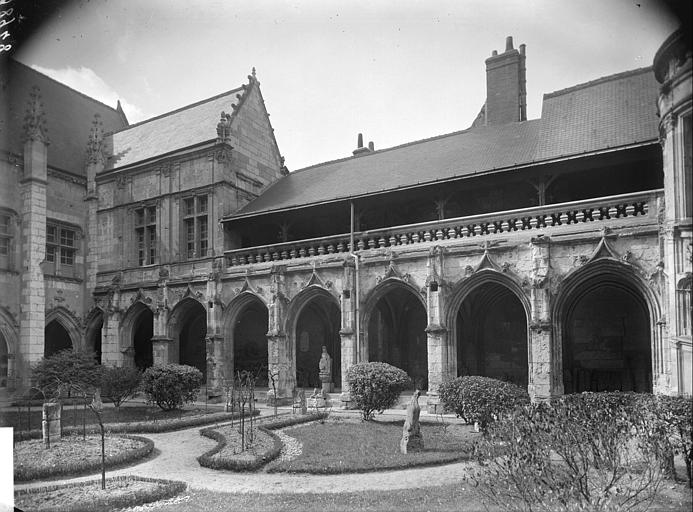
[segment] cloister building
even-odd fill
[[[17,393],[30,386],[30,367],[44,357],[68,347],[91,350],[102,364],[146,367],[166,361],[194,365],[204,372],[208,396],[220,395],[224,382],[240,370],[257,371],[260,387],[275,382],[278,401],[290,399],[295,387],[317,388],[321,346],[331,355],[333,381],[345,406],[350,400],[345,371],[359,361],[384,361],[404,369],[426,394],[429,409],[436,410],[438,384],[460,375],[485,375],[525,385],[535,400],[588,389],[691,394],[691,52],[681,33],[674,33],[660,48],[651,67],[622,72],[544,95],[541,118],[526,119],[525,45],[515,49],[511,38],[486,60],[487,95],[480,113],[468,129],[377,151],[359,137],[352,155],[292,172],[285,168],[254,71],[239,88],[136,124],[129,124],[119,105],[113,109],[12,60],[2,87],[0,139],[0,386]]]

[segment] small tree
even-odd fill
[[[149,402],[154,403],[163,410],[167,411],[181,408],[183,404],[195,401],[203,379],[202,373],[196,368],[186,365],[166,364],[164,365],[156,365],[146,369],[142,376],[142,390],[146,395]]]
[[[60,392],[64,392],[69,396],[74,390],[90,388],[99,385],[101,370],[101,366],[97,364],[94,353],[69,349],[65,349],[39,361],[32,369],[32,378],[36,383],[36,387],[43,390],[46,395],[54,395]]]
[[[92,402],[89,406],[90,410],[94,413],[100,426],[101,442],[101,487],[103,491],[106,488],[105,481],[105,430],[102,417],[103,411],[103,404],[100,397],[100,392],[98,388],[95,391]]]
[[[139,369],[132,367],[103,366],[101,380],[101,392],[102,396],[110,398],[117,410],[121,404],[130,399],[139,391],[142,378],[142,373]]]
[[[386,409],[392,407],[397,401],[402,391],[411,385],[411,381],[406,372],[389,364],[380,362],[357,363],[350,367],[347,373],[347,379],[351,396],[355,404],[362,412],[363,421],[371,420],[377,410],[380,414]]]

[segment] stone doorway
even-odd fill
[[[421,299],[412,291],[402,286],[394,285],[377,300],[372,310],[368,322],[368,361],[385,362],[402,369],[410,376],[416,388],[423,390],[428,388],[427,335],[425,331],[427,324],[427,314]]]
[[[514,293],[500,283],[488,282],[476,287],[464,298],[456,316],[457,330],[457,376],[478,375],[511,382],[523,387],[528,386],[528,366],[527,321],[525,310],[521,302]]]
[[[49,357],[62,350],[73,348],[73,342],[67,329],[57,320],[53,320],[46,325],[45,330],[44,357]]]
[[[651,330],[647,306],[641,294],[629,284],[607,276],[601,279],[597,276],[573,290],[565,305],[563,328],[563,384],[565,393],[576,393],[586,391],[619,391],[652,392],[652,366],[650,336]]]

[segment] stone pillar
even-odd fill
[[[45,259],[46,229],[47,146],[48,140],[43,109],[38,88],[34,87],[31,92],[30,99],[25,118],[24,145],[24,174],[21,180],[22,214],[22,250],[19,351],[25,365],[34,365],[44,356],[45,303],[44,279],[41,264]],[[29,368],[21,368],[18,373],[23,385],[28,385],[30,376]]]
[[[531,285],[530,294],[531,308],[528,337],[528,364],[529,368],[528,383],[528,392],[532,400],[546,400],[554,396],[559,396],[563,394],[562,360],[562,349],[556,341],[553,331],[551,314],[550,291],[550,238],[543,236],[532,238],[531,243],[533,266],[531,274]]]
[[[60,441],[61,437],[61,415],[62,407],[60,403],[52,403],[43,403],[42,420],[42,435],[44,444]]]
[[[267,400],[268,404],[276,403],[281,404],[291,403],[293,390],[296,384],[295,355],[289,344],[289,339],[283,329],[286,313],[287,297],[285,291],[284,271],[285,267],[279,266],[272,269],[271,284],[271,301],[268,307],[269,312],[267,337],[268,341],[268,368],[270,384]],[[272,378],[275,382],[276,392],[272,387]]]
[[[350,408],[352,400],[349,392],[349,387],[347,379],[347,373],[350,367],[357,363],[357,355],[355,301],[355,295],[354,278],[355,276],[353,263],[347,260],[344,265],[344,278],[345,288],[342,292],[340,301],[341,317],[340,341],[341,353],[341,393],[340,398],[343,408],[347,409]]]
[[[215,334],[206,336],[207,362],[207,375],[208,395],[211,397],[221,396],[223,393],[224,357],[224,341],[223,336]]]
[[[124,358],[124,354],[121,350],[120,337],[120,322],[121,314],[119,311],[109,308],[104,314],[104,320],[102,330],[102,364],[113,366],[128,366]]]

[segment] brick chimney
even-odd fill
[[[485,125],[497,125],[526,120],[526,79],[525,56],[525,44],[520,45],[519,50],[513,48],[513,38],[509,35],[506,39],[506,47],[504,52],[500,54],[494,50],[491,57],[486,59],[487,85],[487,95],[485,109]]]

